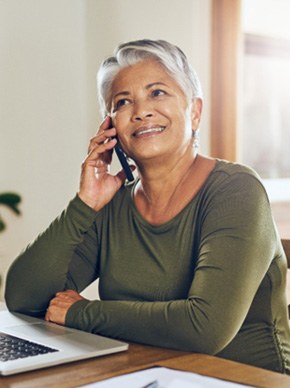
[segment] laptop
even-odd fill
[[[61,364],[64,363],[125,351],[128,349],[128,344],[124,342],[94,334],[62,326],[25,315],[6,311],[0,311],[0,375],[4,376]]]

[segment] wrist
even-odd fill
[[[77,195],[82,202],[86,205],[92,209],[96,211],[99,211],[100,209],[99,202],[95,197],[91,197],[88,195],[83,194],[85,193],[78,192]]]

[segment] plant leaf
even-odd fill
[[[0,204],[4,205],[8,207],[14,212],[17,214],[20,214],[20,210],[17,207],[17,205],[21,202],[21,198],[18,194],[10,192],[8,192],[0,194]]]
[[[2,232],[6,227],[6,226],[3,220],[2,219],[1,217],[0,219],[0,232]]]

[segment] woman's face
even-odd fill
[[[165,155],[181,155],[185,152],[192,152],[193,137],[191,132],[198,128],[203,103],[198,99],[193,103],[189,102],[181,88],[159,63],[153,60],[146,60],[122,69],[117,75],[112,86],[112,95],[111,116],[121,144],[125,152],[137,162]]]

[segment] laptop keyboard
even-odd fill
[[[57,352],[59,350],[48,347],[26,340],[1,332],[0,333],[0,361],[5,362],[5,361],[14,360],[21,358],[23,358],[45,354],[53,352]]]

